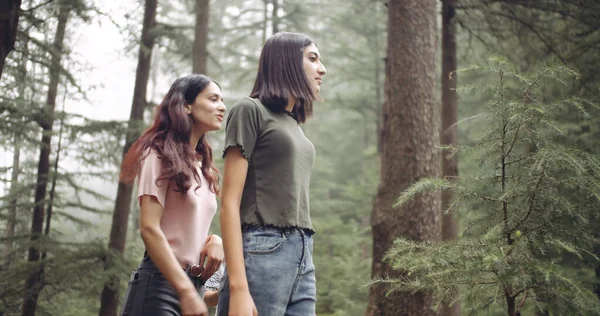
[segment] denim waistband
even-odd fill
[[[147,251],[144,251],[144,255],[142,260],[138,268],[138,269],[142,269],[146,270],[150,273],[160,273],[162,274],[158,268],[152,260],[148,254]],[[194,275],[189,271],[191,270],[182,267],[182,268],[190,278],[192,281],[196,281],[202,279],[196,275]]]
[[[308,228],[305,228],[293,226],[289,226],[283,227],[268,225],[264,225],[248,224],[246,223],[242,225],[242,232],[253,232],[257,231],[274,232],[278,232],[283,233],[287,235],[295,235],[293,234],[299,235],[312,236],[314,233],[314,231]]]

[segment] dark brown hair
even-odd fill
[[[162,165],[162,173],[156,181],[156,185],[162,180],[175,184],[175,191],[185,193],[191,188],[191,178],[193,177],[199,185],[195,189],[200,187],[201,181],[197,168],[199,159],[202,161],[201,170],[209,185],[210,190],[217,195],[220,189],[218,184],[219,172],[213,163],[212,150],[208,142],[206,134],[201,137],[195,148],[191,148],[189,142],[193,124],[191,117],[184,111],[186,104],[193,104],[196,98],[213,80],[204,75],[193,74],[176,79],[161,103],[157,109],[153,124],[131,146],[124,158],[121,169],[120,180],[126,183],[131,183],[139,173],[141,163],[150,153],[150,149],[154,149],[157,153]]]
[[[273,111],[280,112],[284,111],[290,97],[296,97],[296,103],[292,112],[297,120],[303,124],[313,113],[313,101],[318,100],[319,96],[309,82],[303,67],[303,52],[313,41],[306,35],[298,33],[280,32],[270,37],[266,42],[261,52],[257,76],[250,97],[257,98],[266,106]]]

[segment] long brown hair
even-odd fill
[[[280,112],[284,111],[290,97],[296,98],[293,114],[299,122],[303,123],[312,115],[313,107],[313,101],[321,99],[311,86],[304,70],[303,65],[304,51],[313,41],[307,36],[300,33],[280,32],[270,37],[266,42],[261,52],[256,79],[250,97],[259,99],[267,107],[273,111]]]
[[[209,185],[210,190],[217,195],[220,190],[218,169],[214,166],[212,150],[205,134],[200,138],[196,147],[192,149],[189,144],[193,123],[192,118],[183,110],[187,104],[193,104],[196,98],[213,80],[204,75],[193,74],[176,79],[161,103],[157,108],[153,124],[131,146],[124,158],[121,169],[120,180],[126,183],[131,183],[139,173],[142,160],[148,156],[151,149],[155,150],[161,160],[162,172],[156,181],[157,186],[159,181],[165,180],[169,183],[175,184],[175,191],[185,193],[191,188],[191,182],[192,176],[199,185],[195,188],[200,188],[201,180],[197,168],[199,159],[201,163],[201,170]]]

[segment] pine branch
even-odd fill
[[[53,0],[46,0],[48,1],[39,4],[35,6],[28,9],[20,10],[20,14],[29,13],[30,13],[40,8],[41,7],[45,6],[55,1]]]

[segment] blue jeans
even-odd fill
[[[244,259],[249,289],[260,316],[309,316],[316,315],[316,288],[315,267],[312,260],[313,244],[312,234],[297,228],[250,227],[244,229],[242,234]],[[227,270],[221,280],[217,316],[228,316],[230,294]]]
[[[147,254],[146,252],[136,272],[132,273],[125,295],[120,316],[177,316],[181,314],[180,310],[179,297],[175,290],[171,285],[164,277]],[[203,283],[200,277],[188,276],[203,297]]]

